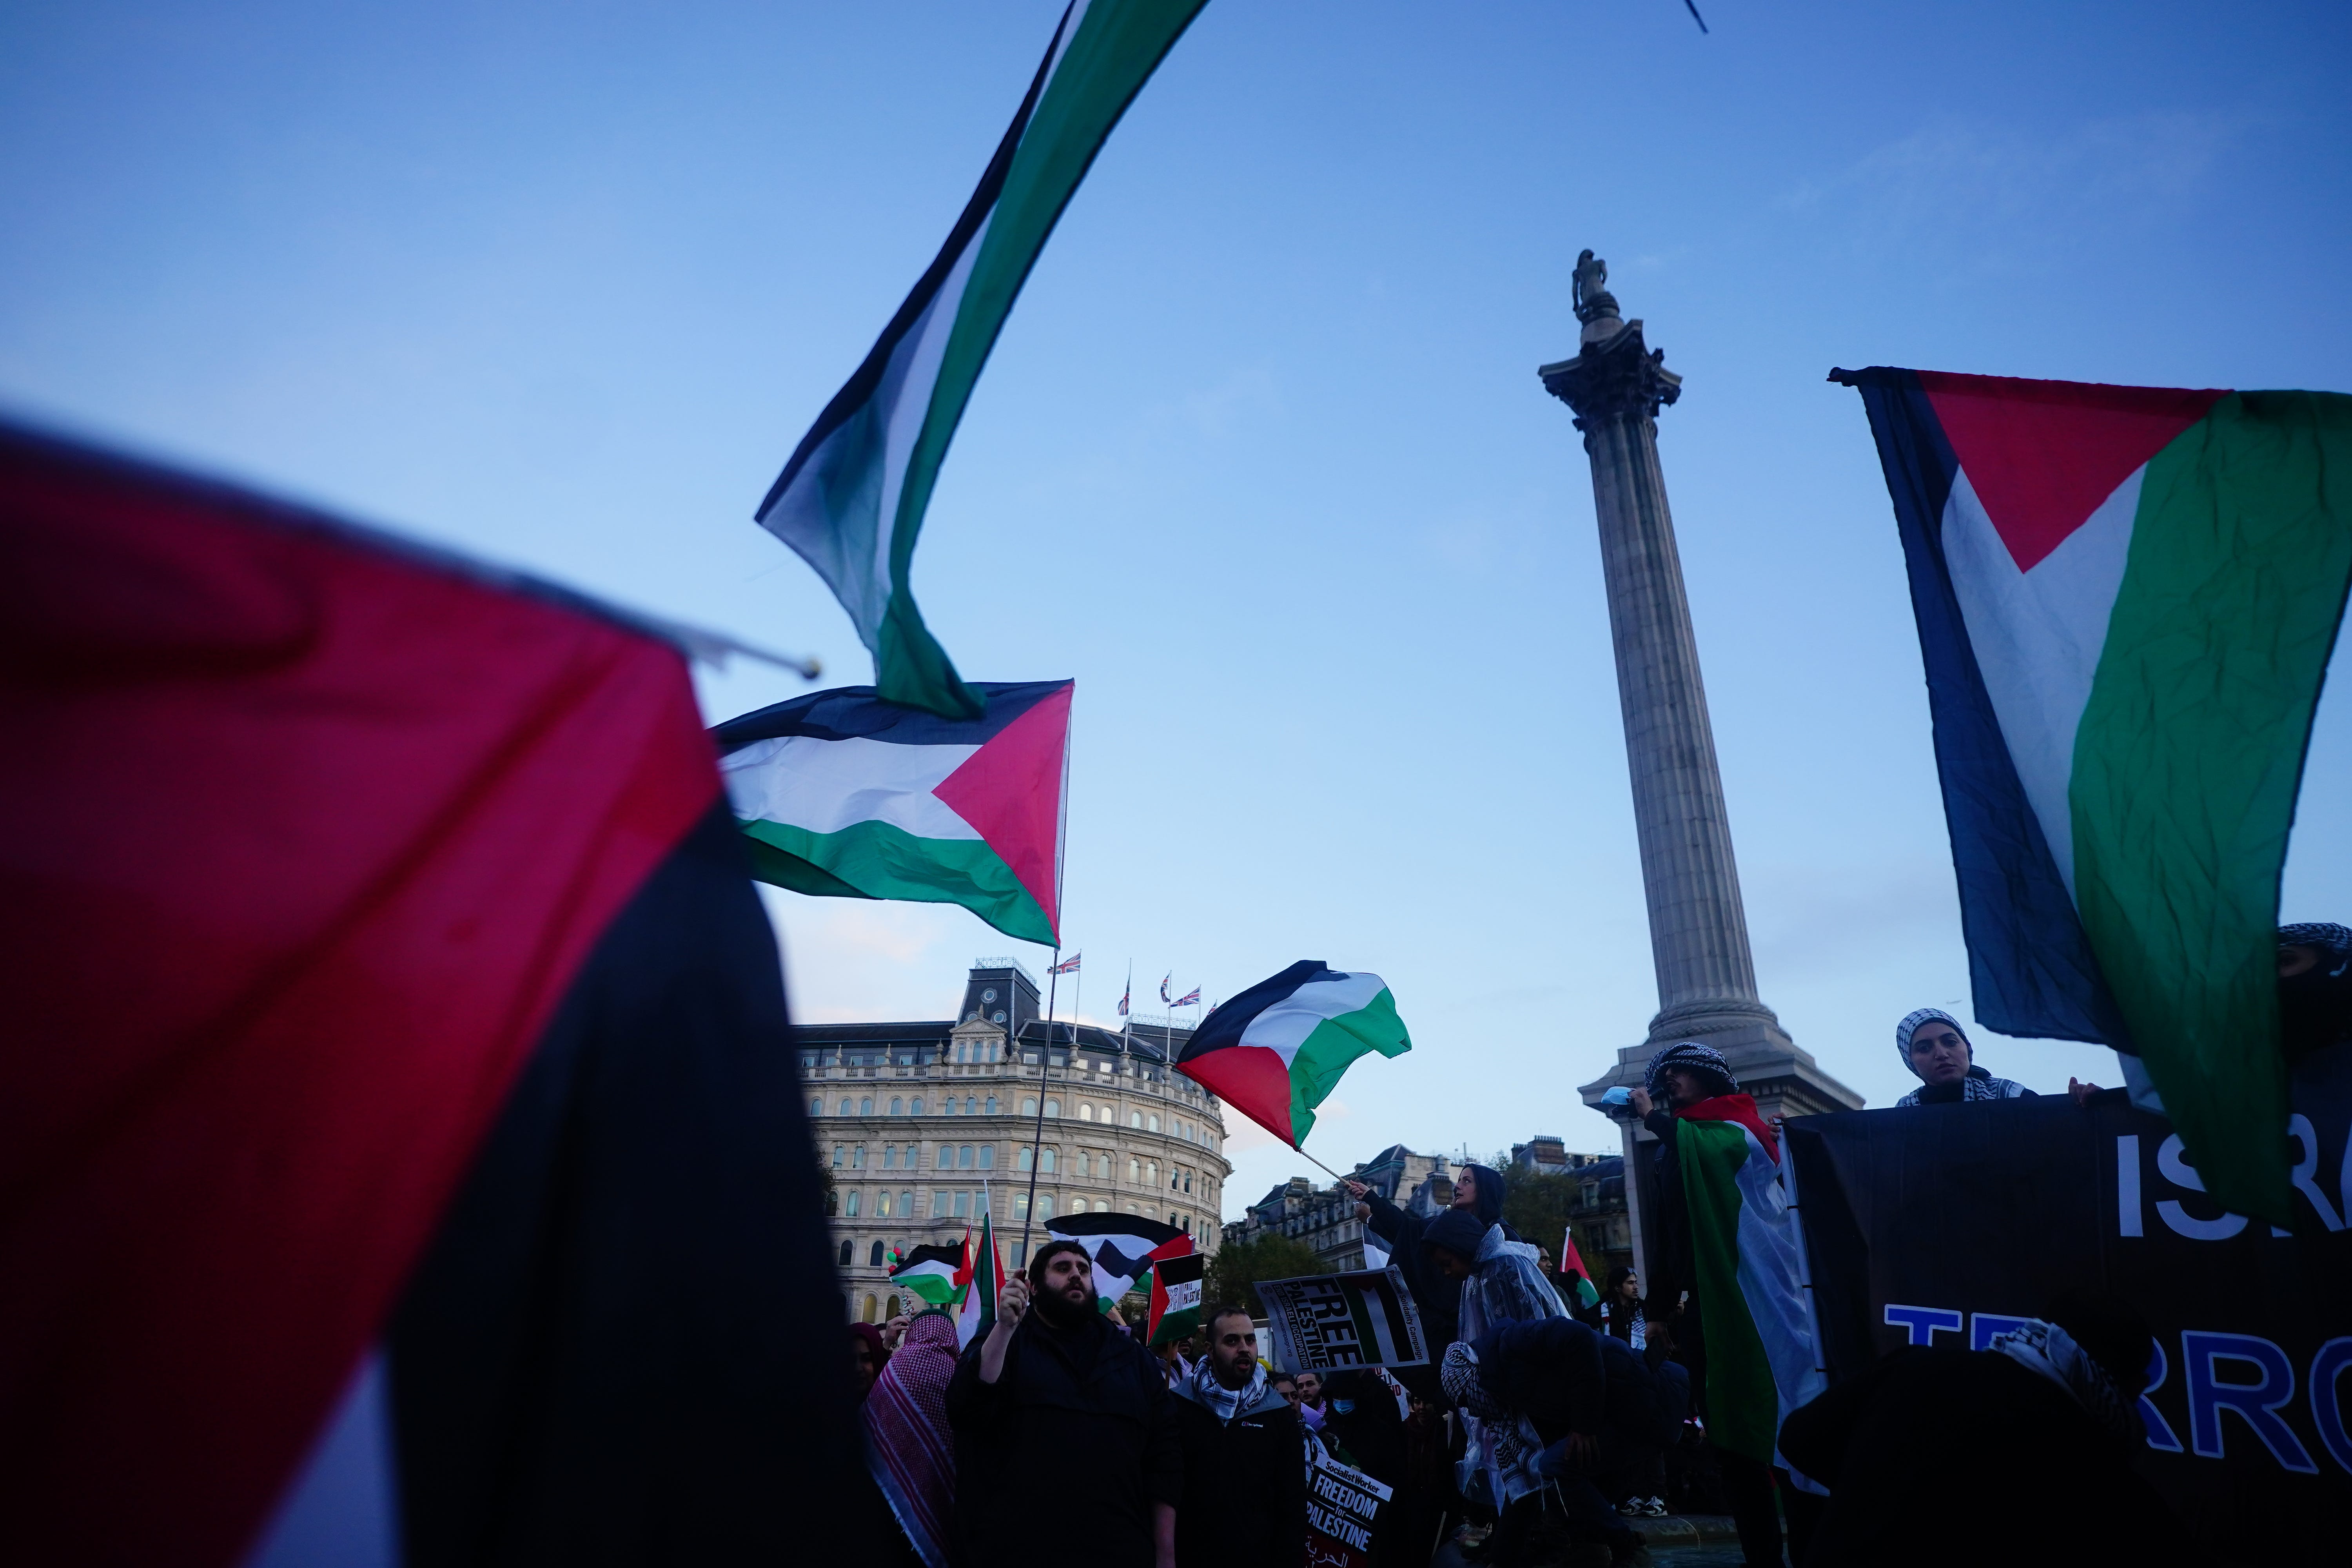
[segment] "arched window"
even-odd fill
[[[1039,1219],[1051,1218],[1055,1212],[1055,1205],[1053,1194],[1048,1193],[1038,1194],[1036,1215]],[[1050,1150],[1048,1152],[1050,1168]]]
[[[1181,1184],[1181,1173],[1175,1168],[1171,1167],[1170,1183],[1171,1190],[1179,1190]]]
[[[958,1064],[965,1064],[968,1060],[967,1053],[969,1047],[967,1042],[958,1042],[954,1048],[954,1061]]]
[[[881,1267],[884,1263],[885,1243],[877,1238],[872,1243],[869,1257],[869,1267]]]
[[[1147,1131],[1156,1132],[1160,1131],[1160,1117],[1154,1112],[1147,1117]]]
[[[992,1116],[997,1113],[997,1100],[993,1095],[987,1097],[985,1103],[985,1114]],[[966,1110],[970,1110],[969,1103]]]
[[[979,1151],[979,1168],[982,1170],[992,1169],[993,1154],[993,1145],[981,1145]]]
[[[874,1100],[870,1097],[861,1097],[859,1115],[869,1116],[873,1114],[874,1107]]]
[[[915,1197],[913,1193],[902,1191],[899,1195],[899,1211],[902,1215],[911,1217],[915,1213]]]
[[[899,1115],[904,1113],[904,1101],[898,1098],[893,1098],[889,1104],[889,1115]]]
[[[869,1294],[865,1298],[863,1321],[870,1322],[877,1321],[878,1306],[876,1296]]]
[[[885,1310],[887,1315],[884,1321],[898,1317],[903,1310],[902,1299],[894,1293],[887,1300]]]
[[[1094,1111],[1091,1104],[1081,1102],[1077,1107],[1077,1112],[1079,1120],[1091,1122],[1094,1119]]]
[[[1146,1161],[1146,1178],[1149,1183],[1156,1185],[1157,1180],[1157,1167],[1156,1161]]]
[[[1140,1181],[1140,1163],[1136,1157],[1130,1156],[1128,1162],[1128,1173],[1127,1178],[1131,1184]]]
[[[860,1212],[860,1193],[854,1190],[845,1194],[845,1213],[847,1217],[856,1217]]]
[[[851,1169],[865,1169],[866,1161],[866,1149],[861,1145],[853,1149],[851,1152]]]
[[[1191,1228],[1191,1215],[1183,1215],[1179,1218],[1179,1227],[1188,1233]],[[877,1243],[877,1248],[880,1245]]]
[[[1016,1171],[1026,1172],[1032,1168],[1034,1157],[1034,1151],[1026,1147],[1023,1147],[1016,1152]]]
[[[917,1168],[919,1163],[919,1146],[911,1143],[906,1147],[903,1163],[905,1168],[911,1170]]]
[[[817,1117],[823,1114],[822,1107],[823,1102],[821,1098],[812,1098],[809,1103],[809,1114],[813,1117]]]
[[[1139,1130],[1142,1126],[1142,1115],[1140,1111],[1129,1110],[1129,1128]]]
[[[853,1103],[849,1099],[845,1098],[840,1101],[838,1115],[846,1116],[853,1114]]]
[[[877,1216],[888,1218],[894,1212],[892,1194],[886,1190],[878,1194],[876,1211]]]
[[[1024,1096],[1022,1100],[1022,1106],[1021,1114],[1025,1117],[1034,1116],[1036,1112],[1036,1101],[1034,1098]]]
[[[952,1198],[954,1215],[962,1216],[969,1215],[971,1194],[967,1191],[958,1191]]]
[[[848,1267],[852,1261],[854,1243],[848,1239],[844,1239],[839,1243],[837,1261],[839,1267]]]
[[[1183,1191],[1189,1194],[1192,1191],[1192,1173],[1189,1171],[1184,1173],[1183,1184]]]
[[[1056,1151],[1047,1147],[1041,1152],[1040,1160],[1040,1171],[1052,1173],[1056,1168]]]
[[[898,1153],[896,1146],[885,1145],[883,1152],[883,1168],[893,1169],[897,1168]]]
[[[1047,1119],[1056,1119],[1061,1115],[1060,1103],[1057,1099],[1048,1097],[1045,1102],[1045,1114]]]
[[[834,1217],[837,1213],[839,1195],[835,1191],[828,1190],[825,1194],[824,1211],[826,1217]]]
[[[845,1163],[845,1146],[835,1145],[832,1164],[836,1168],[842,1168]]]
[[[922,1097],[917,1097],[912,1100],[910,1110],[911,1114],[919,1116],[924,1114],[924,1102]]]

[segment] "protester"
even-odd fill
[[[1428,1535],[1435,1521],[1423,1498],[1408,1490],[1407,1441],[1403,1415],[1391,1384],[1377,1368],[1335,1370],[1325,1383],[1326,1427],[1355,1468],[1392,1489],[1373,1543],[1371,1568],[1422,1568],[1427,1559]],[[1422,1550],[1418,1558],[1409,1554],[1415,1544]]]
[[[2033,1092],[2016,1081],[1994,1077],[1973,1062],[1972,1047],[1952,1016],[1935,1008],[1920,1008],[1905,1016],[1895,1027],[1898,1054],[1906,1068],[1921,1079],[1921,1087],[1904,1095],[1895,1103],[1899,1107],[2033,1097]]]
[[[2155,1348],[2145,1321],[2117,1303],[2075,1297],[1979,1352],[1920,1346],[1903,1349],[1788,1415],[1780,1446],[1790,1463],[1832,1489],[1804,1563],[1811,1568],[1898,1563],[1918,1568],[1998,1563],[2008,1568],[2111,1562],[2143,1568],[2188,1561],[2183,1532],[2164,1498],[2132,1468],[2145,1437],[2137,1406]]]
[[[880,1329],[869,1323],[858,1322],[848,1325],[851,1341],[850,1350],[854,1385],[857,1398],[862,1402],[870,1394],[891,1354]]]
[[[1423,1232],[1423,1246],[1439,1275],[1458,1284],[1457,1344],[1469,1342],[1507,1324],[1566,1316],[1565,1306],[1536,1266],[1535,1247],[1508,1239],[1501,1223],[1482,1226],[1470,1211],[1453,1207],[1429,1223]],[[1531,1465],[1534,1454],[1507,1420],[1498,1423],[1472,1410],[1463,1412],[1465,1444],[1457,1467],[1457,1486],[1465,1502],[1502,1516],[1524,1496],[1544,1485]]]
[[[1695,1276],[1689,1213],[1681,1171],[1676,1112],[1740,1090],[1722,1054],[1693,1041],[1664,1047],[1650,1059],[1644,1085],[1632,1091],[1631,1109],[1657,1140],[1653,1157],[1660,1201],[1648,1292],[1643,1302],[1648,1362],[1654,1368],[1669,1356],[1686,1370],[1693,1405],[1703,1421],[1709,1418],[1705,1322],[1700,1308],[1702,1282]],[[1719,1447],[1715,1450],[1719,1475],[1748,1568],[1775,1568],[1783,1562],[1782,1535],[1772,1468],[1751,1457]],[[1801,1490],[1786,1489],[1789,1537],[1794,1561],[1802,1565],[1817,1504]]]
[[[1275,1392],[1281,1396],[1296,1409],[1299,1403],[1299,1395],[1295,1378],[1287,1373],[1274,1371],[1269,1373],[1270,1384]]]
[[[1364,1183],[1349,1179],[1342,1184],[1356,1202],[1356,1215],[1388,1248],[1419,1309],[1432,1366],[1402,1370],[1407,1386],[1432,1397],[1437,1393],[1433,1366],[1456,1335],[1459,1288],[1433,1273],[1424,1252],[1423,1239],[1427,1220],[1398,1206]],[[1502,1222],[1502,1207],[1508,1190],[1506,1179],[1489,1167],[1467,1162],[1458,1168],[1447,1213],[1465,1211],[1477,1217],[1483,1227]],[[1506,1224],[1506,1238],[1517,1242],[1519,1236]]]
[[[911,1317],[906,1313],[900,1313],[892,1317],[881,1326],[882,1342],[886,1349],[893,1354],[897,1353],[911,1324]]]
[[[1638,1539],[1607,1500],[1613,1496],[1661,1497],[1664,1452],[1678,1439],[1690,1400],[1686,1373],[1671,1362],[1654,1372],[1628,1346],[1569,1318],[1512,1324],[1448,1352],[1448,1391],[1472,1390],[1480,1401],[1529,1423],[1543,1447],[1535,1468],[1550,1480],[1570,1518],[1587,1538],[1607,1541],[1615,1562],[1644,1560]]]
[[[946,1408],[947,1391],[957,1363],[956,1330],[947,1312],[930,1308],[902,1322],[900,1341],[864,1405],[870,1470],[895,1522],[905,1536],[911,1555],[926,1568],[948,1568],[954,1509],[954,1459]]]
[[[1638,1279],[1632,1267],[1619,1266],[1611,1269],[1601,1304],[1605,1332],[1638,1352],[1646,1349],[1647,1337]]]
[[[1307,1554],[1306,1448],[1302,1423],[1256,1358],[1256,1334],[1247,1309],[1227,1304],[1211,1307],[1202,1317],[1208,1349],[1174,1393],[1175,1421],[1181,1447],[1183,1488],[1176,1515],[1175,1558],[1178,1568],[1301,1568]]]
[[[1173,1568],[1182,1467],[1174,1402],[1152,1356],[1098,1313],[1088,1258],[1077,1242],[1058,1238],[1046,1241],[998,1293],[995,1323],[964,1350],[949,1386],[946,1406],[955,1442],[957,1539],[962,1568],[1034,1568],[1042,1542],[1085,1552],[1089,1568]]]

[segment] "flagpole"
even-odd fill
[[[1042,1138],[1046,1087],[1049,1079],[1058,986],[1059,942],[1057,929],[1053,950],[1053,965],[1049,970],[1049,1000],[1046,1037],[1041,1060],[1037,1109],[1033,1137],[1030,1177],[1023,1217],[1024,1225],[1019,1267],[1024,1268],[1029,1253],[1029,1239],[1034,1216],[1036,1187],[1043,1155]],[[1060,819],[1057,823],[1055,908],[1056,928],[1066,912],[1062,907],[1068,790],[1070,744],[1066,731]]]

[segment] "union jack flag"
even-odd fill
[[[1118,1005],[1118,1015],[1123,1017],[1129,1016],[1131,990],[1131,981],[1128,987],[1123,990],[1122,995]]]
[[[1172,971],[1168,975],[1164,976],[1160,987],[1160,994],[1163,1003],[1172,1005],[1172,999],[1171,992],[1171,982],[1172,978]]]
[[[1078,973],[1083,953],[1076,953],[1069,959],[1060,963],[1050,966],[1049,973],[1054,975]]]
[[[1181,1007],[1198,1005],[1202,997],[1202,988],[1196,987],[1184,995],[1176,999],[1171,1005]]]

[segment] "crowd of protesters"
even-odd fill
[[[1416,1215],[1360,1182],[1345,1184],[1412,1295],[1429,1347],[1427,1365],[1323,1372],[1270,1366],[1250,1312],[1229,1303],[1205,1309],[1196,1340],[1153,1352],[1097,1301],[1087,1252],[1075,1241],[1049,1239],[1000,1291],[994,1322],[960,1352],[947,1312],[851,1327],[851,1359],[865,1410],[877,1530],[892,1537],[885,1559],[928,1568],[982,1568],[1075,1552],[1095,1568],[1309,1568],[1309,1459],[1319,1452],[1388,1489],[1368,1558],[1370,1568],[1642,1564],[1651,1560],[1634,1521],[1675,1510],[1730,1513],[1749,1568],[1887,1563],[2177,1562],[2185,1550],[2167,1504],[2132,1468],[2155,1342],[2144,1321],[2116,1300],[2074,1295],[1979,1350],[1905,1348],[1796,1409],[1779,1429],[1775,1466],[1708,1444],[1706,1324],[1680,1158],[1681,1113],[1745,1097],[1727,1058],[1701,1043],[1682,1041],[1656,1052],[1627,1108],[1651,1135],[1655,1194],[1648,1279],[1614,1268],[1591,1307],[1573,1310],[1543,1254],[1503,1219],[1507,1178],[1487,1165],[1465,1164],[1445,1209]],[[2280,931],[2281,1007],[2289,1058],[2352,1037],[2352,930],[2311,924]],[[1899,1105],[1965,1104],[2026,1098],[2032,1091],[1980,1066],[1964,1027],[1947,1012],[1922,1007],[1896,1026],[1897,1055],[1920,1083]],[[2099,1089],[2069,1082],[2077,1101]]]

